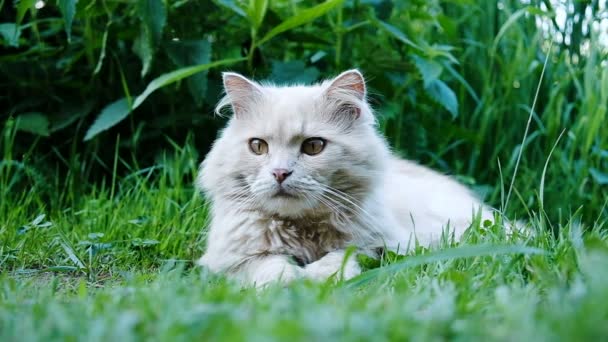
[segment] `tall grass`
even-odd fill
[[[539,197],[544,196],[544,210],[553,221],[566,214],[576,212],[587,222],[607,219],[604,203],[607,194],[605,173],[607,162],[604,151],[608,148],[605,134],[600,133],[608,102],[605,89],[607,68],[599,63],[607,55],[607,48],[601,45],[596,34],[590,34],[588,52],[574,63],[567,45],[549,43],[556,38],[539,29],[535,23],[538,15],[536,9],[514,2],[501,2],[504,6],[500,10],[494,3],[481,1],[466,9],[452,6],[445,11],[467,23],[458,32],[462,48],[458,56],[460,63],[458,68],[477,93],[479,101],[471,97],[463,85],[458,86],[459,101],[465,113],[458,118],[458,126],[470,129],[466,133],[475,135],[473,139],[464,134],[455,133],[451,138],[465,141],[450,156],[461,161],[463,172],[489,183],[495,188],[490,201],[497,203],[503,189],[499,185],[500,176],[506,185],[510,182],[519,152],[523,147],[523,156],[520,175],[515,183],[520,200],[516,202],[515,212],[524,213],[523,208],[540,211]],[[543,64],[548,54],[549,63],[541,85],[538,104],[534,111],[531,130],[524,144],[520,145]],[[563,130],[566,136],[558,144],[546,170],[544,194],[539,194],[543,166]],[[498,172],[502,166],[502,177]]]

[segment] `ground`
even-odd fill
[[[192,264],[204,249],[206,211],[204,201],[188,186],[164,176],[153,182],[141,174],[139,180],[128,179],[93,191],[74,202],[74,207],[48,208],[34,193],[22,193],[18,205],[2,205],[5,214],[0,225],[0,268],[0,341],[67,340],[244,340],[419,340],[472,339],[495,340],[601,340],[608,336],[608,236],[598,222],[595,227],[579,224],[575,217],[558,223],[532,217],[526,230],[508,236],[500,226],[477,221],[466,234],[462,242],[445,241],[433,249],[419,248],[405,256],[388,255],[380,262],[359,256],[359,260],[368,271],[350,281],[334,279],[319,285],[302,280],[286,287],[277,286],[261,290],[245,288],[220,276],[209,274]]]

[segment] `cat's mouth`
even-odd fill
[[[289,192],[284,188],[280,187],[272,196],[274,198],[287,198],[285,199],[297,198],[298,196]]]

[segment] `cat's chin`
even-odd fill
[[[265,210],[273,214],[286,217],[298,217],[306,215],[313,209],[311,206],[312,202],[304,200],[301,196],[285,193],[283,194],[276,194],[268,198],[263,204]]]
[[[293,199],[295,200],[299,198],[300,197],[296,195],[288,192],[282,188],[275,193],[271,196],[272,198],[277,199]]]

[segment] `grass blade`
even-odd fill
[[[547,171],[550,159],[554,151],[566,130],[567,129],[563,129],[549,153],[549,154],[543,168],[541,179],[539,194],[540,198],[540,206],[541,210],[544,210],[544,194],[545,178]]]
[[[518,169],[528,135],[538,98],[542,82],[545,72],[549,58],[551,55],[553,44],[553,40],[552,40],[547,53],[545,59],[535,94],[535,95],[530,111],[528,119],[522,140],[521,146],[518,152],[517,159],[514,170],[510,185],[506,198],[504,208],[501,210],[506,213],[509,202],[510,196],[512,192]]]
[[[516,245],[492,245],[484,244],[482,245],[467,245],[436,251],[426,254],[407,257],[405,261],[378,268],[365,272],[360,275],[345,282],[345,287],[357,287],[363,285],[384,274],[391,273],[429,263],[445,261],[457,259],[510,254],[542,254],[546,253],[544,250],[532,247]]]
[[[73,249],[65,243],[61,243],[61,245],[64,250],[72,262],[77,265],[78,268],[82,269],[86,268],[85,267],[83,263],[78,257],[75,253]]]

